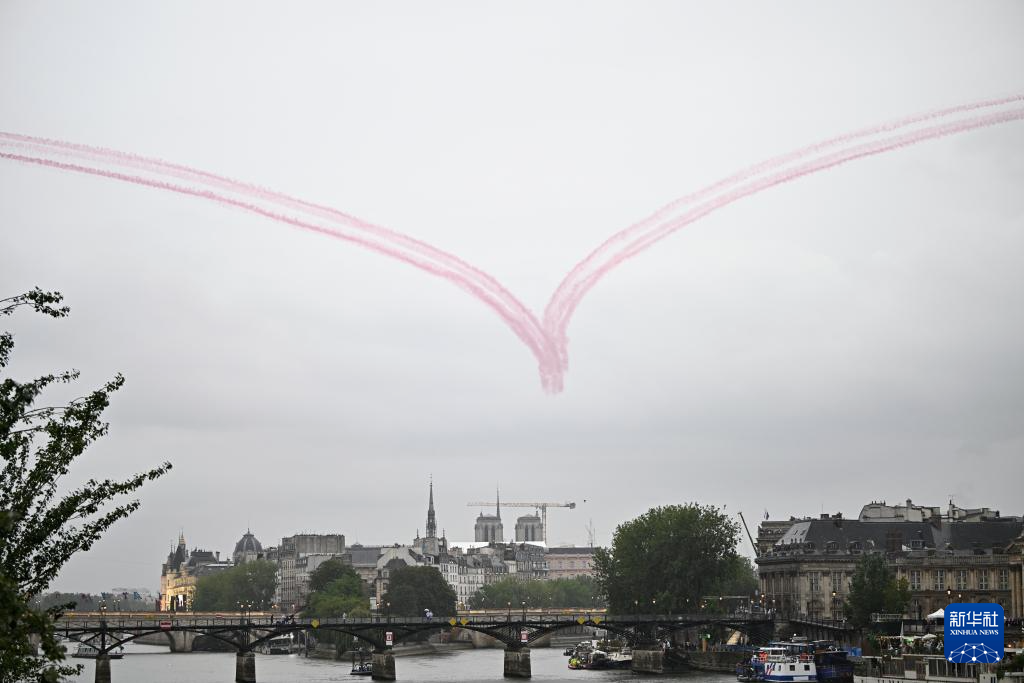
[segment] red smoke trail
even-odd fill
[[[851,161],[929,140],[1024,118],[1024,108],[1011,109],[954,121],[854,145],[849,143],[959,114],[1023,102],[1024,94],[934,111],[829,139],[758,164],[669,204],[647,218],[611,236],[570,271],[550,298],[542,325],[535,314],[490,275],[447,252],[402,233],[369,223],[333,208],[311,203],[274,191],[196,169],[118,151],[53,140],[0,132],[0,157],[56,169],[99,176],[191,196],[239,208],[283,223],[354,243],[452,282],[489,306],[529,348],[537,360],[543,387],[551,393],[561,392],[568,363],[567,325],[582,298],[608,271],[686,225],[736,201],[768,188]],[[831,148],[836,151],[813,158]],[[798,165],[791,165],[807,158],[813,159]],[[115,169],[131,169],[134,174]]]

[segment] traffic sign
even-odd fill
[[[159,625],[160,629],[165,630],[170,630],[172,627],[172,622],[170,621],[164,620],[159,622]]]
[[[526,630],[522,630],[520,636],[521,643],[527,643],[529,638],[529,632]]]
[[[388,647],[393,645],[393,632],[389,631],[385,632],[385,643]]]

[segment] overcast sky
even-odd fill
[[[616,525],[656,505],[697,501],[762,518],[856,512],[871,499],[991,507],[1024,514],[1024,268],[1024,125],[1018,121],[855,162],[758,194],[693,224],[607,275],[582,302],[569,328],[570,367],[560,395],[542,391],[535,358],[491,310],[450,283],[360,248],[214,204],[117,182],[0,160],[0,294],[37,286],[64,291],[73,317],[59,322],[22,314],[3,322],[16,333],[15,377],[75,366],[90,387],[121,371],[128,381],[110,408],[111,433],[84,458],[78,477],[123,475],[170,459],[174,471],[142,490],[143,508],[69,565],[54,587],[75,590],[158,586],[160,565],[181,529],[191,545],[228,553],[248,526],[266,546],[296,532],[344,532],[349,543],[409,542],[424,527],[428,479],[433,474],[438,521],[451,539],[472,539],[473,501],[491,499],[498,484],[506,501],[576,501],[577,509],[550,511],[550,541],[585,544],[591,519],[600,544],[608,544]],[[676,198],[759,160],[847,131],[939,107],[1024,92],[1024,6],[1017,2],[681,3],[677,2],[45,3],[0,2],[0,130],[120,149],[208,170],[332,206],[447,249],[495,276],[536,312],[574,263],[609,235]]]

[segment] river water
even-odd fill
[[[231,653],[201,653],[173,654],[165,647],[128,644],[124,659],[111,661],[112,683],[234,683],[235,655]],[[503,651],[499,649],[480,649],[421,656],[402,656],[395,658],[398,683],[453,681],[471,683],[503,680]],[[309,659],[299,656],[277,656],[256,654],[256,678],[259,683],[294,683],[340,681],[369,681],[369,677],[354,677],[349,674],[351,662]],[[560,648],[538,648],[531,651],[532,681],[570,681],[574,683],[603,683],[637,678],[629,671],[572,671],[567,668],[567,659]],[[653,677],[656,681],[684,681],[688,683],[734,683],[735,675],[694,672]],[[94,662],[87,660],[69,660],[84,663],[86,668],[77,681],[87,683],[94,681]]]

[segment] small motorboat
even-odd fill
[[[353,651],[352,662],[352,667],[349,675],[364,676],[368,676],[372,675],[372,662],[366,661],[364,651],[360,650],[358,664],[356,661],[356,655]]]
[[[79,643],[76,650],[71,656],[75,658],[81,658],[96,659],[100,653],[99,649],[89,644],[83,643]],[[120,659],[124,657],[124,650],[123,646],[118,646],[117,648],[108,652],[106,656],[110,659]]]

